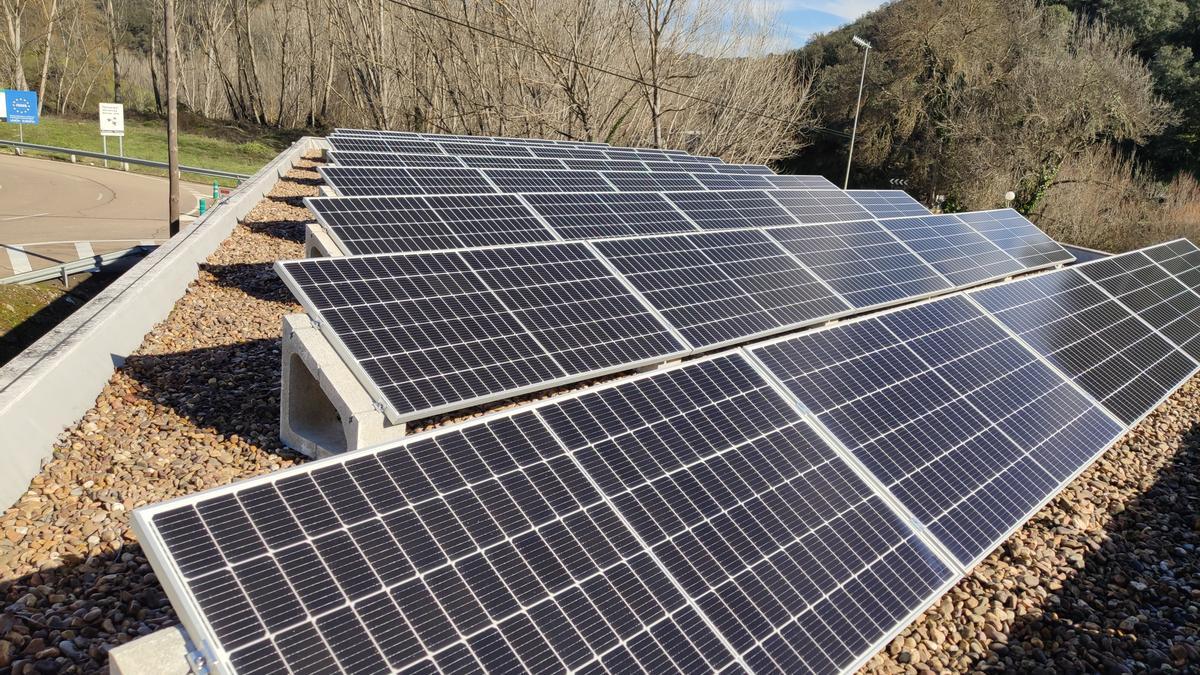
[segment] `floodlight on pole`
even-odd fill
[[[873,48],[870,43],[855,34],[852,39],[853,44],[863,49],[863,63],[860,78],[860,83],[856,105],[854,120],[848,153],[845,177],[844,182],[843,189],[848,189],[848,184],[860,110],[863,91],[865,80],[865,73],[869,52]]]

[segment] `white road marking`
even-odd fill
[[[98,193],[97,196],[96,200],[98,201],[103,199],[104,196],[103,193]]]
[[[74,245],[79,259],[84,259],[91,258],[95,256],[94,250],[89,242],[76,242]]]
[[[4,218],[0,218],[0,222],[8,222],[12,221],[49,215],[48,211],[42,213],[32,214],[15,216]]]
[[[138,243],[143,246],[155,246],[157,245],[155,241],[153,240],[143,240]]]
[[[12,269],[15,274],[32,271],[31,262],[21,246],[15,245],[8,245],[6,248]]]

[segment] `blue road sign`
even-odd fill
[[[37,92],[27,91],[5,90],[3,98],[7,109],[2,116],[10,123],[25,124],[38,124],[39,120]]]

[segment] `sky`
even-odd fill
[[[779,21],[782,30],[786,31],[786,47],[793,48],[801,46],[815,33],[826,32],[851,22],[885,3],[881,0],[764,0],[765,4],[778,13]]]

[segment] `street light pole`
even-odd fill
[[[856,104],[854,120],[848,153],[846,169],[843,190],[848,189],[848,184],[855,141],[863,91],[865,80],[865,73],[869,52],[872,48],[871,44],[865,40],[855,35],[852,39],[852,42],[863,49],[864,55],[857,101]]]

